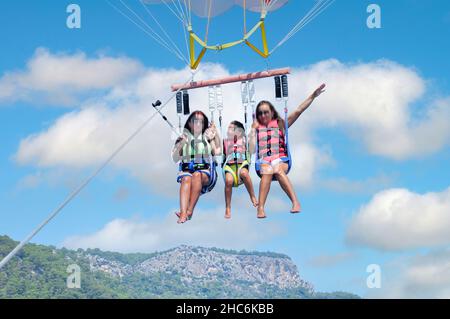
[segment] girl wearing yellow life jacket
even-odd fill
[[[249,172],[250,160],[250,154],[247,148],[247,139],[244,126],[240,121],[232,121],[228,127],[227,134],[223,141],[223,151],[224,155],[223,170],[225,185],[225,199],[226,205],[225,218],[231,218],[231,206],[232,188],[244,184],[249,194],[252,204],[256,207],[258,203],[257,200]]]
[[[176,141],[172,153],[173,161],[179,162],[179,172],[176,180],[181,184],[180,189],[180,211],[175,214],[178,216],[178,223],[183,223],[191,219],[200,195],[210,192],[214,187],[217,180],[215,156],[221,154],[220,139],[219,134],[213,122],[210,126],[208,119],[204,113],[200,111],[195,111],[189,117],[186,122],[183,135]]]

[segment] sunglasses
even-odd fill
[[[203,124],[204,122],[204,120],[202,119],[192,119],[192,123],[195,124]]]
[[[265,110],[267,111],[259,111],[257,112],[257,116],[267,115],[271,112],[269,111]]]

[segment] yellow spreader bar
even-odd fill
[[[190,65],[191,69],[196,70],[207,50],[214,50],[218,51],[236,46],[237,45],[244,43],[248,46],[254,51],[264,58],[267,58],[269,55],[267,40],[267,36],[264,22],[266,14],[267,13],[263,12],[260,20],[249,32],[244,35],[243,39],[219,45],[209,45],[194,33],[192,26],[188,26],[190,49]],[[259,29],[261,30],[263,49],[262,51],[247,40]],[[196,58],[195,49],[195,44],[198,43],[202,48],[200,53]]]

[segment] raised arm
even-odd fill
[[[325,84],[323,84],[318,88],[302,103],[288,116],[288,126],[290,127],[299,117],[313,102],[318,96],[324,92]]]

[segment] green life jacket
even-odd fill
[[[208,163],[210,159],[212,151],[212,147],[203,134],[199,135],[197,138],[189,132],[187,132],[188,142],[183,146],[182,153],[182,163],[194,163],[198,164],[203,163]]]

